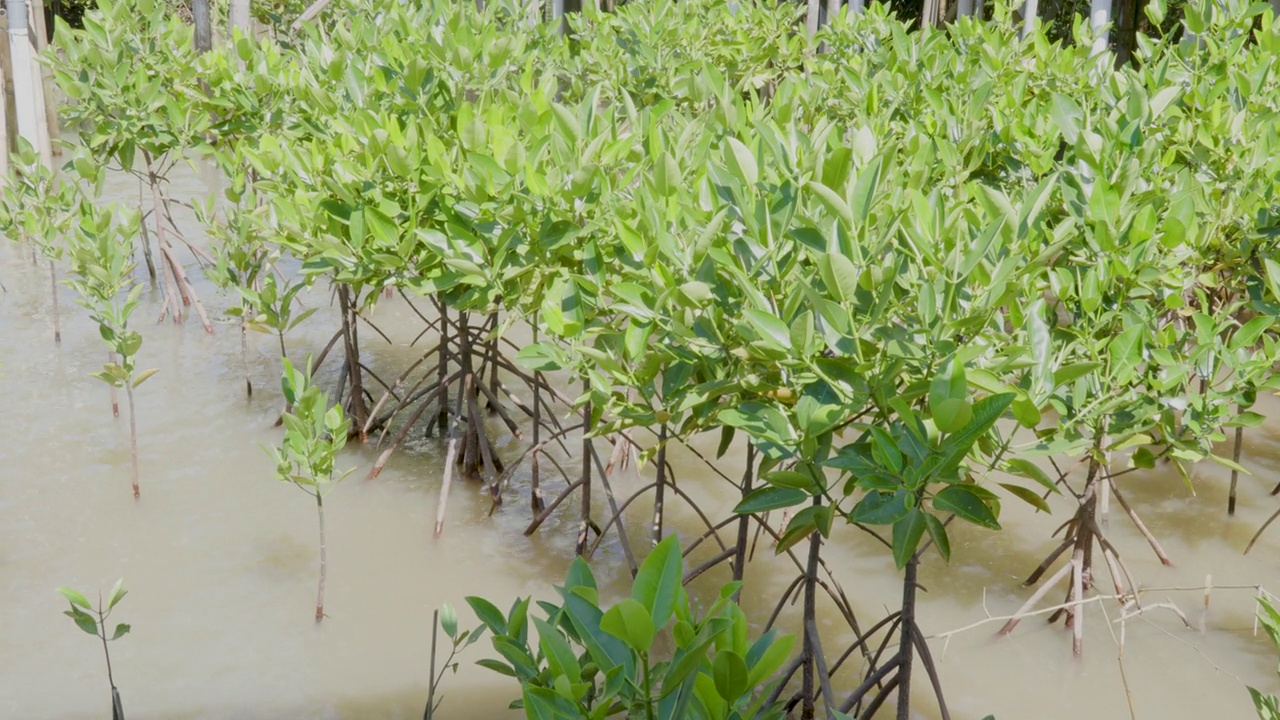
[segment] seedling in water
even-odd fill
[[[311,357],[307,358],[305,370],[300,371],[287,359],[283,359],[282,389],[291,410],[282,416],[285,433],[281,446],[267,449],[277,464],[277,480],[290,483],[315,498],[318,518],[320,563],[315,621],[320,624],[324,617],[324,594],[326,575],[326,542],[323,497],[352,470],[334,475],[335,458],[346,442],[350,425],[340,406],[329,406],[327,394],[313,384],[311,376]]]
[[[70,609],[63,613],[73,620],[81,630],[100,639],[102,643],[112,698],[112,720],[124,720],[120,694],[114,682],[108,643],[118,640],[129,632],[131,628],[130,624],[121,623],[116,625],[110,637],[106,636],[107,620],[114,608],[124,597],[127,593],[123,586],[123,579],[119,579],[113,586],[104,603],[100,593],[96,609],[91,605],[85,596],[77,591],[64,587],[58,588],[58,592],[70,602]]]
[[[113,388],[125,390],[129,412],[133,495],[140,498],[136,417],[134,390],[154,374],[156,369],[136,370],[135,360],[142,343],[141,334],[127,327],[143,286],[136,283],[132,273],[135,265],[131,259],[131,242],[138,220],[137,214],[113,207],[98,209],[85,202],[81,207],[80,223],[71,240],[72,277],[67,281],[80,295],[80,303],[89,310],[108,349],[108,361],[101,370],[91,374]],[[123,223],[112,220],[116,214],[127,218]]]

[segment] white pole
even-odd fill
[[[1036,18],[1038,14],[1038,0],[1025,0],[1023,7],[1023,24],[1019,36],[1022,40],[1033,31]]]
[[[1090,18],[1094,38],[1091,51],[1091,56],[1095,57],[1109,50],[1109,27],[1112,21],[1112,5],[1111,0],[1092,0]]]
[[[7,120],[7,90],[4,70],[0,67],[0,186],[4,185],[9,175],[9,130]]]
[[[51,72],[48,67],[42,64],[37,64],[36,70],[38,74],[37,80],[39,84],[45,110],[46,130],[51,148],[56,154],[60,154],[60,150],[53,147],[53,141],[59,139],[60,134],[59,129],[55,90]],[[44,0],[29,0],[28,4],[31,17],[30,29],[33,34],[35,51],[42,54],[49,45]]]
[[[26,0],[9,0],[9,30],[14,76],[15,105],[19,136],[25,139],[39,151],[42,161],[47,167],[52,168],[52,159],[45,122],[46,116],[39,78],[39,70],[33,60]]]
[[[245,37],[250,36],[251,30],[250,0],[231,0],[230,5],[230,24],[233,29],[238,28]]]

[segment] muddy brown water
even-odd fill
[[[478,486],[455,484],[442,537],[432,535],[443,459],[441,443],[418,436],[372,483],[363,479],[377,453],[351,446],[340,466],[357,468],[326,502],[330,554],[325,623],[313,625],[317,520],[308,497],[277,481],[262,446],[279,440],[271,425],[280,408],[277,349],[271,336],[251,336],[248,368],[257,393],[245,399],[238,327],[223,322],[210,337],[195,322],[154,324],[158,297],[147,296],[135,320],[146,336],[139,366],[161,369],[137,394],[142,499],[130,497],[127,420],[112,420],[106,386],[87,375],[103,361],[99,337],[69,289],[60,289],[64,343],[53,345],[47,271],[31,265],[27,249],[0,245],[0,395],[0,620],[0,719],[89,720],[110,714],[101,648],[62,616],[61,584],[94,593],[123,576],[130,592],[112,619],[133,624],[133,633],[112,646],[113,669],[130,720],[420,718],[426,694],[432,610],[447,602],[460,609],[464,628],[473,622],[463,597],[482,594],[504,608],[517,596],[549,596],[572,556],[575,511],[560,512],[531,539],[521,534],[529,518],[526,475],[517,474],[505,506],[492,515]],[[1122,622],[1115,602],[1090,604],[1086,617],[1086,655],[1074,659],[1067,631],[1029,617],[1011,637],[996,638],[1000,622],[977,623],[1013,612],[1030,593],[1018,584],[1054,545],[1049,533],[1069,516],[1068,502],[1054,498],[1055,517],[1047,518],[1012,499],[1003,506],[1003,533],[955,527],[951,565],[932,556],[922,568],[920,620],[936,655],[953,718],[1020,720],[1068,718],[1249,718],[1253,714],[1245,683],[1276,692],[1276,652],[1252,631],[1253,590],[1215,589],[1205,615],[1203,585],[1280,588],[1280,526],[1245,557],[1240,553],[1257,526],[1280,502],[1266,494],[1280,479],[1280,425],[1247,432],[1239,513],[1226,517],[1227,471],[1204,465],[1195,470],[1193,494],[1171,467],[1125,476],[1123,487],[1176,564],[1163,568],[1116,506],[1109,527],[1133,574],[1147,587],[1182,588],[1147,592],[1145,604],[1174,603],[1193,627],[1162,607]],[[884,551],[856,531],[838,527],[824,554],[866,626],[897,605],[901,580]],[[445,678],[443,718],[519,718],[506,707],[519,694],[514,682],[473,665],[492,653],[486,640],[459,657],[460,671]],[[362,346],[380,375],[396,375],[413,357],[414,315],[399,299],[379,307],[373,319],[394,341],[389,345],[365,331]],[[762,544],[748,569],[745,605],[754,622],[762,623],[794,573]],[[673,454],[678,480],[716,518],[733,506],[731,490],[687,451]],[[333,313],[320,312],[290,335],[289,350],[296,357],[318,350],[333,332]],[[619,546],[611,538],[593,562],[604,586],[621,593],[627,577]],[[206,197],[217,174],[179,168],[173,179],[176,197]],[[824,647],[834,653],[847,638],[829,602],[823,608]],[[689,539],[701,531],[693,513],[675,508],[668,527]],[[192,272],[213,317],[230,303]],[[920,674],[916,691],[921,719],[939,716]],[[119,178],[110,187],[114,200],[137,200],[134,180]],[[632,469],[614,481],[620,496],[644,483]],[[635,546],[642,547],[646,509],[629,516]],[[722,567],[699,581],[705,593],[729,578]],[[520,442],[499,433],[500,453],[517,456]],[[726,475],[740,476],[741,452],[722,463]],[[328,305],[328,295],[317,289],[304,297],[307,305]],[[198,239],[198,225],[183,217],[186,232]]]

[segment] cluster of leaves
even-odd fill
[[[493,647],[506,660],[484,660],[479,664],[520,681],[523,695],[513,706],[524,708],[527,717],[542,720],[586,720],[618,716],[656,720],[732,720],[782,718],[782,708],[766,705],[770,680],[788,658],[794,637],[775,638],[773,630],[749,643],[747,618],[732,599],[740,584],[728,584],[704,613],[696,613],[681,583],[683,566],[678,540],[671,535],[656,546],[633,580],[631,595],[604,609],[590,567],[579,558],[571,566],[564,586],[556,588],[562,602],[537,602],[545,617],[533,617],[530,631],[530,599],[518,599],[506,615],[482,597],[466,599],[491,635]]]
[[[123,578],[112,587],[105,601],[105,606],[101,603],[96,610],[83,594],[70,588],[61,587],[57,590],[70,604],[70,610],[63,612],[74,621],[79,628],[88,634],[103,638],[105,642],[117,641],[131,630],[130,625],[123,623],[117,624],[110,637],[105,637],[107,627],[106,619],[127,593],[123,586]]]
[[[309,357],[303,370],[296,367],[287,359],[283,360],[282,389],[290,408],[282,417],[285,433],[282,445],[268,449],[277,469],[278,480],[293,484],[319,499],[351,471],[334,474],[336,457],[346,443],[350,423],[339,405],[329,406],[327,394],[312,381]]]
[[[119,360],[109,362],[92,375],[113,387],[129,389],[138,387],[155,373],[156,369],[136,370],[136,359],[144,339],[138,331],[129,327],[130,320],[137,307],[143,286],[136,281],[133,273],[135,265],[132,259],[133,241],[139,219],[137,211],[117,206],[98,207],[88,201],[78,204],[79,212],[78,223],[68,237],[71,275],[67,283],[77,291],[79,301],[90,313],[108,349]]]

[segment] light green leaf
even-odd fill
[[[754,188],[758,180],[758,169],[757,162],[751,150],[744,144],[735,138],[728,136],[726,145],[725,160],[727,166],[743,183],[748,188]]]
[[[652,645],[654,634],[654,624],[647,611],[641,603],[632,598],[625,598],[606,612],[600,622],[601,630],[626,642],[631,649],[639,653],[647,653]]]
[[[632,585],[631,597],[641,603],[651,618],[653,626],[657,629],[664,627],[673,614],[682,581],[682,554],[677,536],[670,535],[657,544],[639,569]]]

